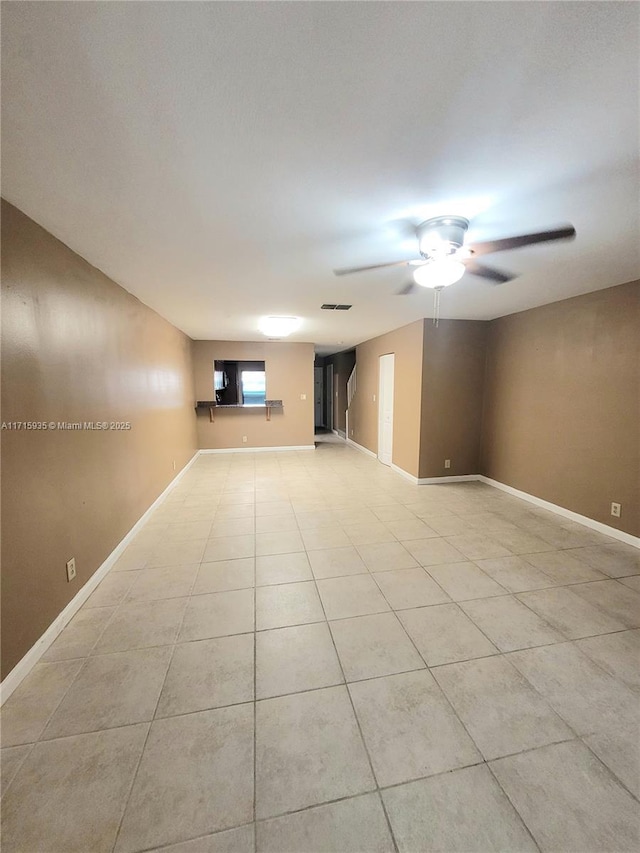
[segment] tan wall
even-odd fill
[[[492,321],[489,330],[483,434],[482,473],[501,482],[634,535],[640,535],[640,348],[640,282],[634,282],[559,302]],[[622,518],[616,519],[610,515],[610,502],[622,503]]]
[[[424,323],[421,438],[420,447],[420,478],[473,474],[479,473],[480,450],[487,323],[482,321],[440,320],[438,327],[428,318]],[[444,459],[451,459],[451,467],[445,470]]]
[[[22,658],[176,474],[195,452],[195,425],[189,339],[13,207],[2,202],[2,421],[131,422],[131,431],[2,431],[2,677]],[[78,579],[66,582],[65,562],[75,555]]]
[[[267,423],[264,409],[234,409],[218,410],[215,414],[215,423],[210,423],[208,410],[198,411],[197,422],[198,448],[207,449],[293,446],[309,446],[314,444],[313,401],[313,374],[314,346],[309,343],[276,342],[194,341],[192,346],[196,400],[213,400],[213,364],[216,359],[265,361],[267,399],[283,399],[284,410],[272,410],[271,420]],[[243,444],[242,435],[247,435],[247,442]],[[307,395],[305,400],[300,400],[301,394]]]
[[[411,324],[358,345],[356,349],[357,377],[357,391],[349,411],[351,439],[377,454],[378,430],[378,405],[379,355],[395,353],[393,463],[414,476],[418,476],[419,466],[421,393],[422,389],[423,321],[419,320]]]

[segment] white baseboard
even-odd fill
[[[347,438],[344,432],[344,431],[333,429],[332,428],[332,433],[337,436],[343,439]]]
[[[419,478],[412,475],[393,463],[390,468],[416,485],[425,485],[438,484],[455,483],[469,481],[477,481],[478,475],[454,475],[438,477]]]
[[[104,578],[125,549],[144,525],[153,512],[166,498],[198,458],[199,454],[197,450],[193,456],[130,530],[71,600],[44,633],[4,679],[0,685],[0,706],[4,703],[15,690],[71,620]]]
[[[353,439],[347,438],[346,440],[348,444],[352,446],[356,449],[372,458],[377,459],[377,455],[373,452],[367,448],[355,442]]]
[[[514,496],[601,533],[637,548],[640,548],[640,538],[565,508],[482,475],[478,475],[473,478],[494,487]]]
[[[315,444],[310,445],[296,446],[281,446],[267,447],[263,446],[257,447],[244,447],[230,448],[202,449],[197,452],[200,454],[218,454],[241,453],[270,452],[283,452],[292,451],[315,450]]]

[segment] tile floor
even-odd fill
[[[3,853],[134,853],[163,850],[167,853],[331,853],[399,851],[637,851],[639,847],[640,552],[480,483],[417,486],[335,440],[314,451],[201,456],[160,507],[91,597],[2,710]]]

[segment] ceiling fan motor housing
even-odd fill
[[[462,217],[450,216],[442,216],[429,219],[416,226],[420,252],[425,258],[430,259],[440,258],[455,254],[463,245],[466,232],[470,221]]]

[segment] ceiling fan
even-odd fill
[[[465,245],[463,241],[470,222],[466,218],[454,216],[442,216],[429,219],[418,225],[415,229],[420,257],[403,261],[377,264],[361,267],[334,270],[334,275],[339,276],[393,266],[413,266],[413,281],[397,291],[398,295],[408,295],[423,287],[440,290],[458,281],[467,272],[485,278],[495,286],[513,280],[516,276],[476,262],[476,257],[496,252],[514,249],[533,244],[574,238],[577,231],[571,224],[557,229]]]

